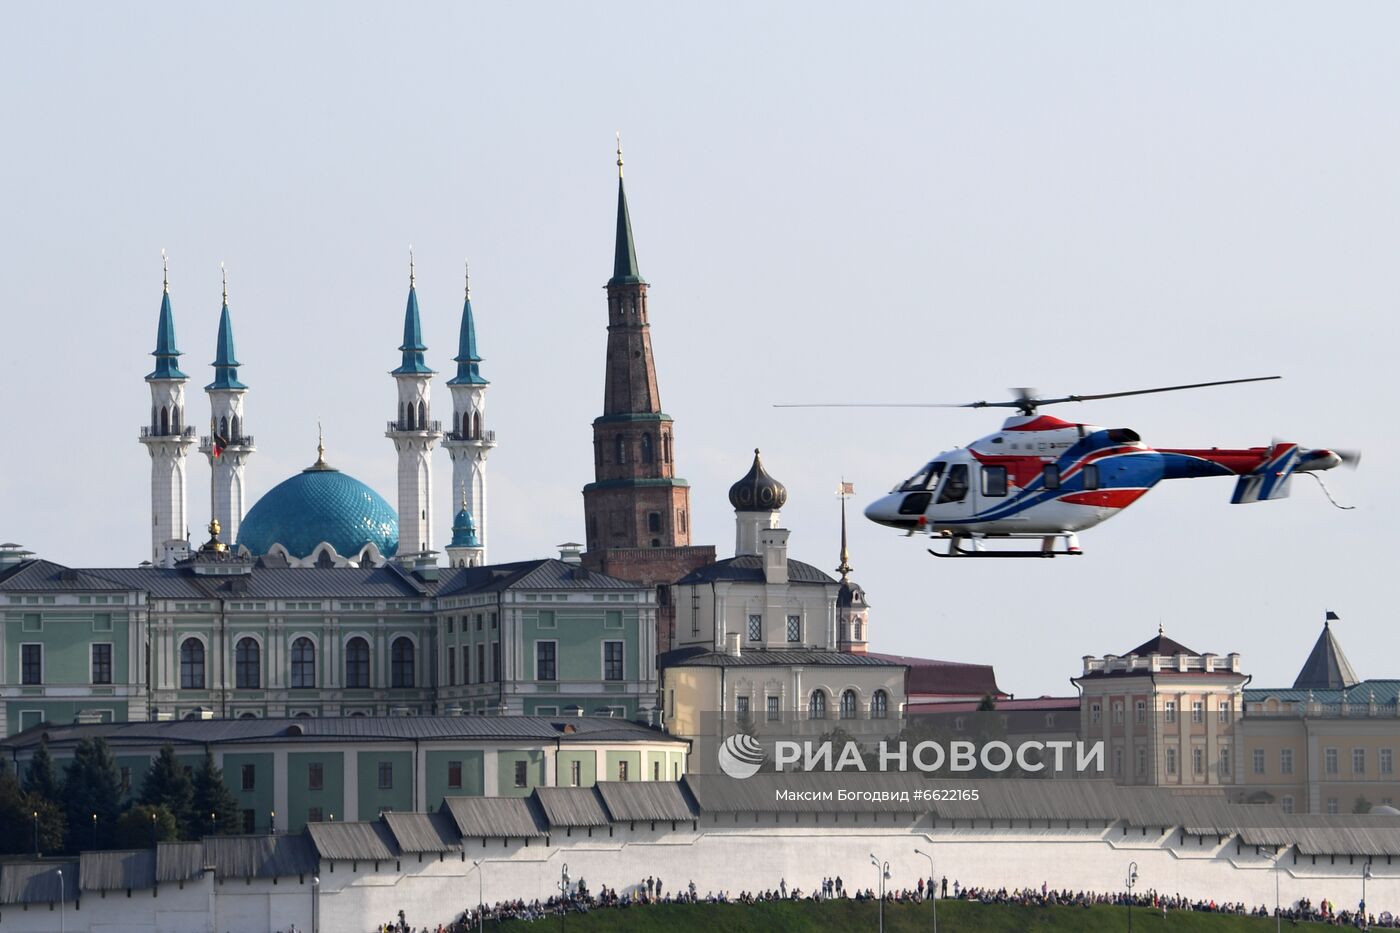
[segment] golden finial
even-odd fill
[[[415,287],[415,267],[413,246],[410,243],[409,247],[410,261],[410,287],[411,289]]]
[[[840,564],[837,570],[841,575],[842,583],[847,582],[852,568],[849,563],[849,552],[847,540],[846,500],[854,494],[854,486],[843,478],[840,483],[837,494],[841,502],[841,539]]]
[[[228,303],[228,293],[227,274],[225,265],[222,261],[220,265],[222,281],[222,303],[226,306]]]
[[[168,271],[168,259],[166,251],[163,247],[161,252],[163,271],[163,292],[167,294],[169,290]]]
[[[617,164],[619,172],[619,178],[623,178],[623,160],[621,143],[620,138],[620,131],[617,131],[616,137],[617,139],[616,149],[617,157]]]
[[[465,259],[464,260],[465,292],[465,299],[469,302],[471,297],[470,286],[470,280],[469,261]]]
[[[324,434],[321,422],[318,420],[318,455],[317,466],[326,466],[324,456],[325,451],[324,440]]]

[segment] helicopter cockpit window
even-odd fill
[[[1005,466],[994,465],[982,467],[982,495],[989,497],[1005,497],[1008,492],[1008,472]]]
[[[901,486],[899,491],[910,491],[930,489],[935,487],[943,471],[945,464],[939,460],[928,464]]]
[[[937,499],[938,503],[960,502],[964,500],[969,490],[967,464],[954,464],[949,468],[946,479]]]

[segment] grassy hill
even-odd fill
[[[726,904],[669,905],[598,911],[568,915],[566,929],[572,933],[827,933],[877,930],[877,904],[839,900],[819,904],[805,901],[748,905]],[[939,901],[939,933],[1121,933],[1127,929],[1127,910],[1115,907],[1072,908],[1029,908],[1004,905],[984,905],[959,901]],[[1133,908],[1133,930],[1145,933],[1266,933],[1275,929],[1274,920],[1179,911],[1169,913],[1165,921],[1159,912]],[[928,933],[933,927],[929,903],[886,905],[885,928],[888,933]],[[559,929],[558,917],[532,922],[507,921],[500,926],[501,933],[542,933]],[[1315,924],[1285,924],[1288,929],[1321,929]]]

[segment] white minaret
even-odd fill
[[[163,251],[163,295],[159,316],[155,369],[144,378],[150,387],[152,402],[150,424],[140,430],[140,440],[146,447],[151,457],[152,563],[169,567],[188,551],[186,460],[189,449],[195,442],[195,430],[185,424],[184,385],[188,378],[179,368],[174,325],[168,286],[168,265]]]
[[[432,507],[431,452],[437,440],[442,437],[439,423],[431,420],[430,399],[431,378],[435,373],[424,363],[424,352],[427,348],[422,339],[412,254],[410,249],[410,287],[405,315],[401,365],[390,373],[396,379],[398,399],[397,419],[389,423],[386,436],[393,440],[398,454],[399,558],[410,560],[416,555],[433,550],[431,527]]]
[[[453,421],[443,443],[453,461],[453,489],[462,496],[461,510],[466,512],[473,523],[477,545],[472,555],[478,564],[486,562],[487,532],[487,498],[486,461],[491,449],[496,446],[495,432],[485,429],[485,396],[489,383],[479,372],[480,357],[477,350],[468,272],[459,338],[459,351],[454,360],[458,364],[457,375],[447,383],[453,397]],[[454,537],[461,515],[454,522]]]
[[[220,540],[231,547],[235,545],[245,508],[245,468],[248,456],[255,450],[252,437],[246,431],[244,400],[248,387],[239,380],[237,368],[241,365],[236,358],[228,301],[227,276],[223,275],[222,307],[218,330],[214,381],[205,387],[210,403],[211,418],[210,435],[202,440],[200,451],[209,459],[211,467],[211,517],[220,524]]]

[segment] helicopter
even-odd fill
[[[1117,516],[1162,480],[1222,476],[1237,476],[1231,503],[1244,504],[1286,498],[1294,475],[1359,464],[1360,453],[1274,441],[1269,446],[1234,449],[1151,448],[1135,430],[1069,422],[1038,411],[1044,406],[1280,379],[1266,376],[1116,392],[1043,398],[1027,387],[1012,389],[1014,399],[953,404],[924,403],[808,405],[781,405],[775,407],[889,407],[1016,408],[998,431],[960,448],[938,454],[907,479],[865,508],[865,517],[878,524],[947,541],[947,551],[929,550],[936,557],[1050,557],[1082,555],[1077,533]],[[989,542],[1035,540],[1039,549],[989,548]]]

